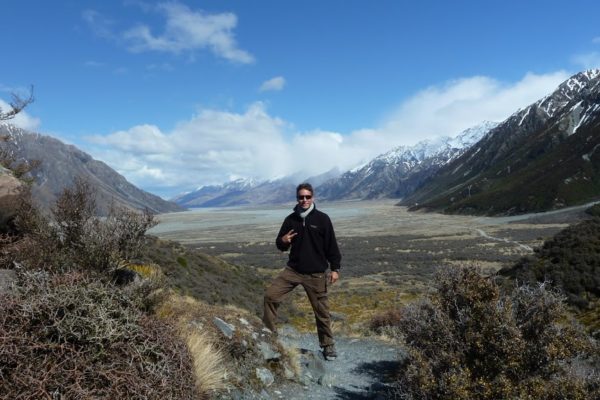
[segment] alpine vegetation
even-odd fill
[[[569,319],[562,297],[544,284],[515,287],[510,294],[503,294],[492,279],[483,277],[476,268],[453,267],[439,270],[435,280],[435,291],[427,299],[401,308],[399,318],[390,319],[389,331],[394,332],[408,348],[408,356],[399,374],[395,390],[401,399],[552,399],[556,398],[583,399],[600,398],[600,382],[597,369],[598,345]]]

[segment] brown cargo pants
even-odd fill
[[[331,321],[328,303],[327,290],[327,273],[300,274],[288,266],[272,281],[270,286],[266,289],[264,299],[264,310],[263,321],[266,327],[275,333],[276,329],[277,308],[285,296],[297,286],[302,285],[307,295],[313,310],[315,317],[320,346],[323,347],[334,343],[331,327]]]

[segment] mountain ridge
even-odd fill
[[[73,145],[66,144],[55,138],[37,133],[29,132],[9,124],[0,124],[0,136],[9,136],[9,140],[1,142],[0,147],[18,161],[29,163],[35,160],[41,161],[40,166],[31,172],[34,182],[31,189],[34,200],[43,208],[48,209],[54,202],[63,189],[70,186],[76,178],[81,178],[89,182],[96,191],[96,200],[99,213],[105,215],[113,203],[118,206],[137,209],[147,208],[150,212],[157,213],[183,211],[182,207],[136,187],[102,161],[96,160],[90,155],[84,152]]]
[[[596,152],[600,144],[600,70],[589,70],[574,75],[559,85],[555,91],[522,110],[517,111],[495,128],[479,142],[458,158],[439,171],[436,177],[402,200],[401,204],[409,206],[413,209],[428,209],[453,213],[494,214],[516,214],[528,212],[544,211],[583,203],[600,197],[600,153]]]

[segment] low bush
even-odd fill
[[[31,265],[53,271],[85,270],[109,272],[115,269],[125,260],[131,260],[139,256],[146,241],[145,232],[157,223],[148,211],[141,212],[113,206],[105,218],[96,217],[95,193],[87,182],[77,179],[71,187],[65,189],[59,197],[49,217],[43,215],[29,202],[24,202],[17,215],[16,224],[20,231],[29,238],[30,247],[23,253],[24,261]]]
[[[64,399],[86,398],[129,399],[192,399],[200,397],[194,387],[193,364],[185,343],[178,338],[173,327],[157,320],[140,310],[136,293],[115,287],[85,273],[51,274],[44,271],[32,272],[20,271],[20,283],[14,293],[2,295],[0,306],[0,398],[13,399],[53,398]]]
[[[371,320],[369,325],[369,329],[379,334],[385,333],[387,327],[392,327],[398,325],[401,320],[401,314],[399,310],[388,310],[388,311],[375,315]]]
[[[586,213],[594,217],[600,217],[600,203],[597,203],[585,210]]]
[[[437,271],[435,282],[436,291],[425,300],[405,307],[400,311],[400,320],[392,326],[408,348],[408,356],[400,372],[396,388],[399,396],[408,399],[565,399],[582,399],[600,398],[600,384],[597,365],[589,358],[598,351],[597,344],[570,321],[561,296],[556,291],[550,290],[544,284],[518,287],[510,294],[503,294],[491,279],[482,277],[477,269],[453,267]]]

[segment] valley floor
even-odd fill
[[[433,213],[409,212],[403,207],[395,206],[396,201],[337,202],[317,204],[318,208],[329,214],[333,221],[343,257],[340,283],[331,288],[330,301],[337,331],[346,334],[360,334],[371,317],[377,313],[420,296],[428,290],[430,280],[435,269],[449,265],[478,265],[487,275],[513,263],[521,257],[532,253],[534,248],[563,228],[581,217],[583,208],[535,215],[499,218],[446,215]],[[265,283],[286,264],[287,255],[275,249],[274,240],[281,223],[293,206],[267,208],[234,208],[202,209],[158,216],[160,223],[150,233],[165,239],[174,240],[237,265],[249,267],[264,275]],[[292,293],[290,304],[283,308],[281,313],[284,320],[301,329],[312,329],[314,323],[311,309],[300,288]]]

